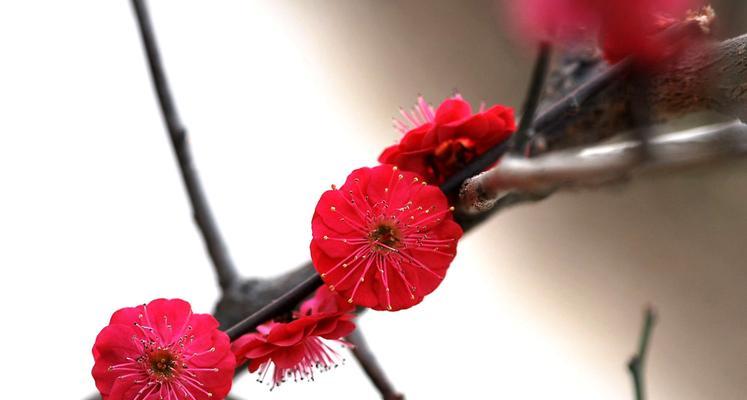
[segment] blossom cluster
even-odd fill
[[[513,109],[502,105],[474,108],[458,94],[433,107],[420,96],[412,111],[400,110],[402,119],[394,119],[394,128],[403,135],[397,143],[384,149],[378,157],[379,165],[353,170],[341,186],[334,185],[321,195],[312,217],[310,251],[313,265],[325,284],[289,315],[267,322],[232,342],[211,315],[193,313],[190,304],[180,299],[158,299],[143,305],[117,310],[97,337],[93,349],[94,365],[92,374],[103,400],[220,400],[227,397],[236,367],[244,366],[274,387],[288,380],[313,380],[316,372],[335,368],[341,357],[335,349],[351,346],[344,340],[355,328],[354,312],[358,306],[387,312],[412,308],[440,286],[456,254],[463,231],[452,215],[454,210],[449,197],[438,186],[492,148],[508,140],[517,128]],[[671,50],[655,34],[676,22],[687,7],[695,5],[689,0],[526,0],[515,2],[521,21],[545,39],[564,40],[594,33],[610,63],[632,55],[643,62],[652,62]]]

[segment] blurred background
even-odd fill
[[[747,161],[722,163],[676,175],[647,176],[623,186],[590,192],[560,193],[540,203],[509,208],[467,236],[443,286],[416,308],[395,313],[367,313],[359,323],[396,387],[412,399],[471,398],[628,400],[634,398],[625,363],[636,348],[645,304],[653,304],[659,312],[646,372],[650,399],[747,399]],[[82,398],[94,392],[90,347],[114,310],[160,297],[188,298],[197,312],[211,312],[218,293],[210,265],[196,230],[158,110],[129,1],[32,1],[0,3],[0,254],[4,395],[10,398]],[[375,164],[379,151],[399,138],[390,125],[399,105],[409,107],[420,93],[435,104],[458,89],[469,101],[521,105],[534,51],[507,35],[500,9],[490,0],[311,0],[217,1],[153,0],[149,5],[178,108],[189,130],[199,172],[236,264],[245,275],[270,276],[284,272],[308,259],[311,215],[320,193],[358,166]],[[287,384],[271,392],[248,375],[234,385],[241,398],[378,399],[378,394],[349,356],[344,367],[323,375],[313,384]],[[747,32],[747,4],[738,0],[716,2],[721,38]]]

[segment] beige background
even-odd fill
[[[672,176],[646,176],[627,185],[590,192],[559,194],[543,202],[507,210],[465,238],[444,286],[415,309],[394,314],[370,313],[361,320],[366,334],[396,385],[412,399],[471,398],[542,399],[632,399],[625,363],[636,346],[644,304],[654,304],[660,313],[646,372],[651,399],[747,399],[747,219],[745,162],[727,162]],[[0,74],[0,185],[0,265],[6,271],[0,285],[5,326],[3,376],[13,376],[11,398],[32,392],[42,397],[80,398],[92,391],[90,345],[114,309],[160,296],[189,298],[197,311],[209,312],[217,293],[189,212],[151,90],[133,20],[125,2],[79,1],[75,2],[31,1],[0,4],[0,42],[5,73]],[[274,275],[308,259],[309,219],[319,193],[355,167],[374,163],[378,151],[398,138],[389,125],[398,105],[409,106],[419,92],[436,104],[456,88],[471,102],[520,104],[533,51],[510,40],[491,0],[181,1],[152,1],[153,14],[179,107],[192,135],[198,165],[235,260],[245,274]],[[344,367],[322,377],[315,384],[287,385],[271,392],[247,377],[236,384],[243,398],[374,399],[378,397],[350,359]],[[725,26],[723,34],[747,31],[744,22]],[[739,22],[745,7],[735,3],[729,17]]]

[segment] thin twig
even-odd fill
[[[398,393],[388,378],[383,369],[378,362],[375,356],[371,351],[361,331],[361,327],[357,327],[346,339],[353,345],[352,352],[354,356],[363,369],[366,374],[379,392],[384,400],[402,400],[405,398],[403,394]]]
[[[539,46],[538,53],[533,70],[529,87],[522,110],[522,114],[518,129],[512,137],[511,149],[514,151],[522,152],[533,133],[533,124],[534,120],[544,88],[547,74],[549,67],[552,50],[550,43],[542,41]]]
[[[645,400],[645,394],[643,370],[645,365],[646,356],[648,349],[651,335],[656,318],[653,310],[649,307],[645,312],[644,322],[639,342],[638,352],[631,358],[628,364],[628,368],[631,374],[633,382],[636,400]]]
[[[255,330],[257,326],[277,316],[290,311],[302,300],[310,295],[319,287],[324,283],[318,274],[315,274],[256,312],[229,328],[225,331],[232,341],[247,333]]]
[[[213,216],[193,162],[186,131],[179,117],[173,100],[162,64],[150,18],[145,0],[131,0],[140,30],[141,37],[147,57],[151,76],[158,98],[163,117],[179,167],[182,178],[192,207],[194,219],[202,235],[206,247],[212,262],[221,288],[226,289],[236,282],[238,274],[225,245],[218,227]]]

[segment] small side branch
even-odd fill
[[[178,115],[170,90],[162,64],[149,14],[145,0],[132,0],[132,5],[134,9],[147,59],[154,87],[156,91],[163,117],[179,167],[182,178],[192,207],[194,219],[202,235],[206,247],[216,272],[219,285],[223,290],[237,282],[238,274],[225,245],[221,234],[213,216],[193,162],[186,131]]]
[[[544,88],[546,78],[549,67],[552,50],[552,46],[547,42],[542,42],[539,46],[538,55],[533,70],[529,87],[523,107],[521,119],[517,132],[513,135],[511,147],[514,151],[521,153],[532,135],[533,131],[533,123],[540,101]]]
[[[747,125],[738,121],[728,123],[709,125],[650,138],[648,145],[649,158],[640,158],[641,142],[637,140],[551,152],[531,159],[512,155],[505,155],[496,167],[467,181],[461,192],[461,208],[468,212],[485,212],[508,194],[528,194],[536,196],[544,196],[557,190],[567,188],[593,187],[618,181],[639,170],[666,169],[680,168],[704,163],[715,160],[747,154]]]
[[[644,322],[639,342],[638,352],[632,357],[628,363],[628,368],[631,374],[633,382],[636,400],[646,400],[643,377],[643,372],[651,335],[656,318],[654,312],[651,308],[647,308],[645,312]]]
[[[396,391],[386,375],[384,371],[371,351],[362,333],[360,326],[346,338],[354,346],[352,352],[356,359],[363,369],[366,374],[379,392],[384,400],[404,400],[404,396]]]

